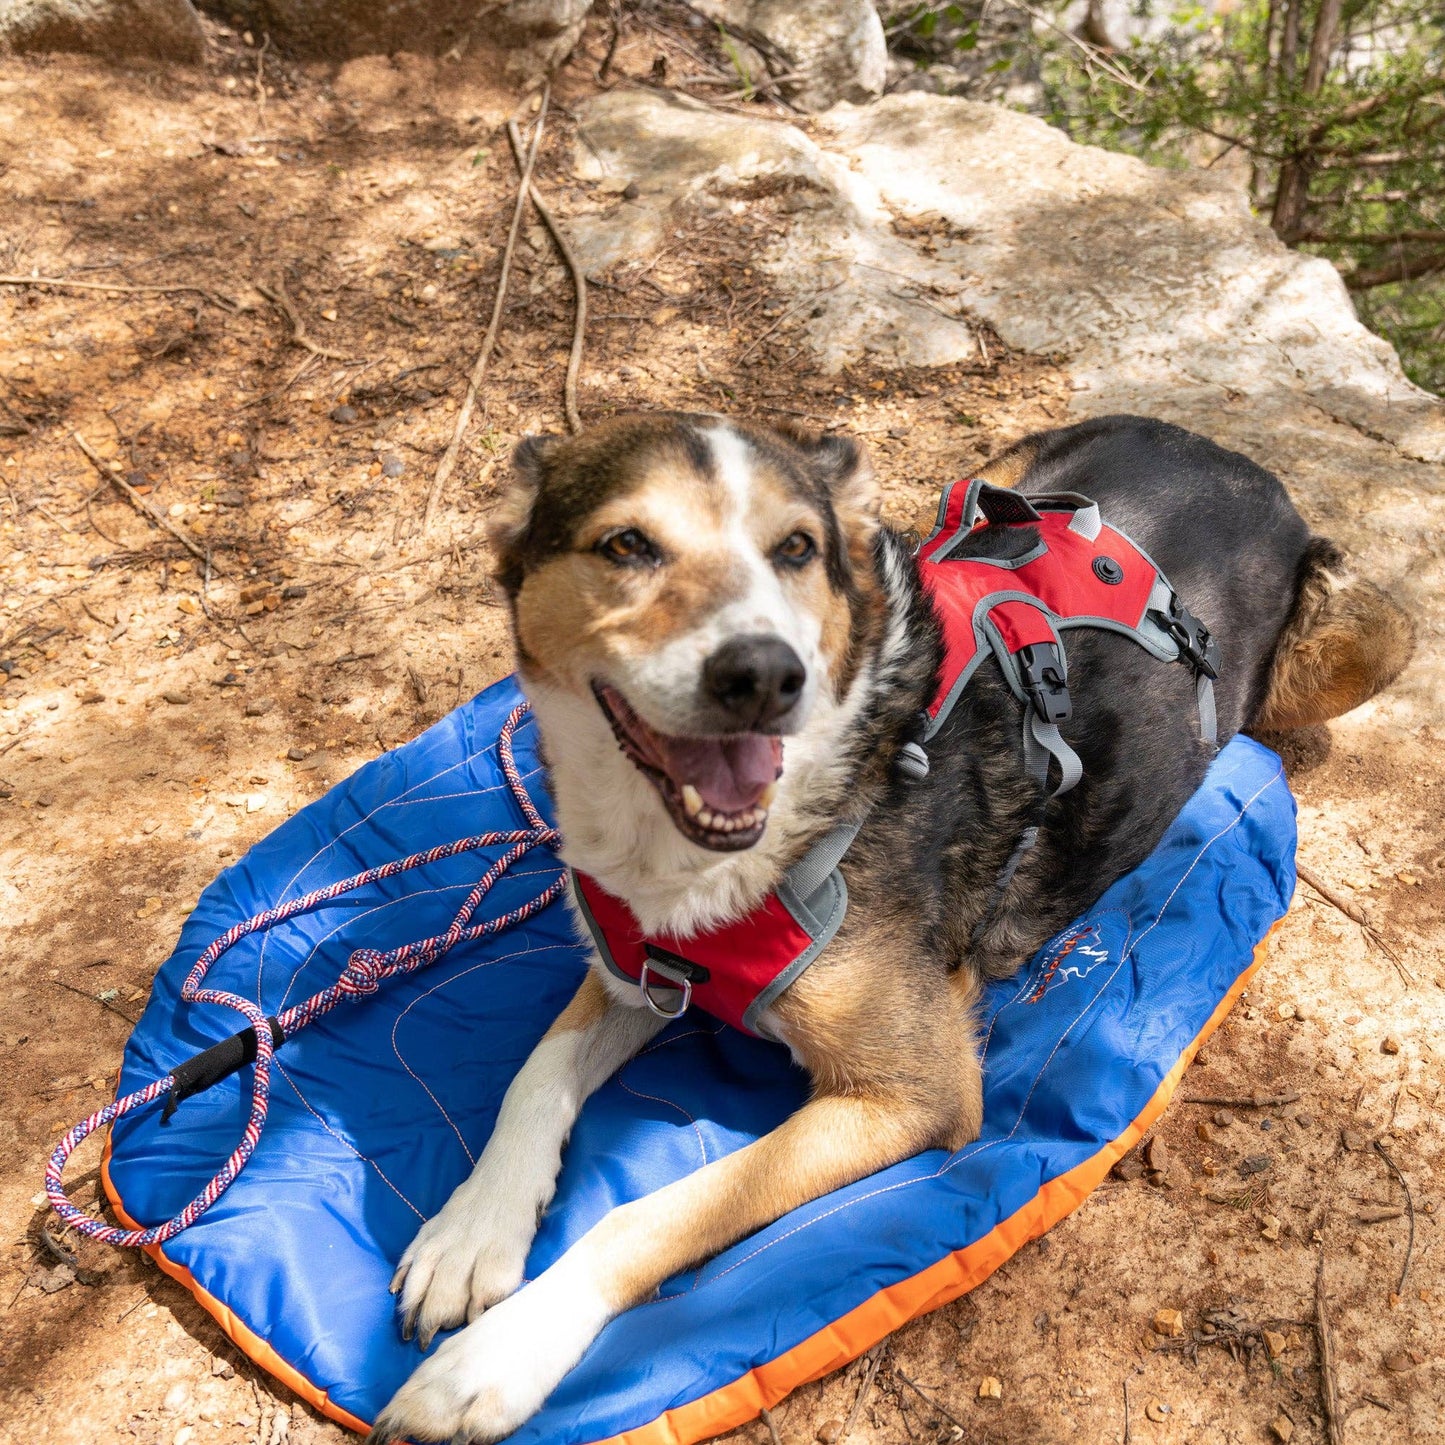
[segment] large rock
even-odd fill
[[[761,180],[794,196],[788,227],[764,242],[752,261],[796,307],[794,323],[819,369],[944,365],[979,353],[981,321],[1015,350],[1056,357],[1072,381],[1073,419],[1125,410],[1155,415],[1212,435],[1280,471],[1312,521],[1354,549],[1372,576],[1396,591],[1431,638],[1445,637],[1445,405],[1407,381],[1390,346],[1359,323],[1338,273],[1325,261],[1288,250],[1252,215],[1238,186],[1207,172],[1156,170],[1131,157],[1080,146],[1036,118],[983,104],[922,94],[892,95],[867,108],[839,106],[804,130],[794,125],[720,113],[681,98],[617,90],[583,106],[579,172],[636,183],[637,200],[574,220],[575,239],[592,269],[648,254],[667,242],[679,211],[699,207],[725,222]],[[1445,682],[1445,650],[1433,640],[1391,695],[1399,721],[1435,719]]]
[[[699,0],[694,8],[722,23],[759,51],[773,74],[798,76],[780,85],[793,104],[810,111],[822,111],[842,101],[864,103],[880,95],[887,79],[887,52],[882,23],[871,0],[838,0],[824,5],[807,0]]]
[[[0,0],[0,51],[78,51],[106,57],[153,57],[167,60],[198,61],[204,55],[205,42],[200,20],[189,0]]]
[[[343,59],[369,54],[390,54],[403,51],[429,53],[480,46],[504,52],[509,68],[518,73],[536,73],[557,67],[576,47],[592,0],[206,0],[206,6],[222,18],[240,17],[256,34],[269,33],[277,47],[302,58]]]

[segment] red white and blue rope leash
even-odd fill
[[[535,810],[513,757],[512,738],[528,707],[522,702],[508,715],[499,733],[499,759],[506,781],[529,826],[523,830],[490,832],[465,838],[377,866],[262,912],[233,926],[205,948],[183,983],[179,997],[186,1003],[220,1004],[245,1016],[251,1027],[207,1054],[236,1045],[219,1072],[202,1084],[185,1078],[185,1066],[111,1103],[71,1128],[56,1146],[44,1173],[48,1202],[67,1225],[87,1237],[111,1245],[135,1248],[163,1244],[195,1222],[222,1196],[239,1175],[259,1143],[269,1109],[271,1062],[276,1046],[341,1003],[374,994],[384,980],[419,970],[440,958],[458,943],[499,933],[534,916],[562,894],[566,880],[560,876],[533,899],[495,918],[473,925],[472,915],[496,882],[534,847],[555,845],[560,837]],[[334,984],[270,1019],[257,1004],[237,994],[201,986],[210,967],[238,941],[353,890],[471,850],[506,845],[472,889],[446,932],[384,952],[364,948],[354,951]],[[254,1058],[251,1110],[241,1141],[220,1170],[181,1211],[164,1223],[140,1230],[112,1227],[72,1204],[60,1180],[68,1158],[87,1136],[115,1120],[168,1094],[167,1117],[179,1100]]]

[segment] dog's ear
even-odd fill
[[[850,517],[874,525],[878,523],[881,504],[881,495],[868,455],[862,446],[851,437],[825,433],[816,444],[815,461],[824,470],[834,505],[842,517]]]
[[[538,498],[547,474],[549,456],[562,442],[562,437],[534,435],[522,439],[514,450],[512,458],[512,479],[488,521],[487,536],[494,563],[494,576],[508,595],[515,595],[522,582],[522,555]]]
[[[812,471],[828,497],[845,531],[871,532],[879,524],[881,496],[868,456],[860,444],[850,437],[834,433],[816,433],[801,427],[779,427],[808,459]]]

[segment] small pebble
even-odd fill
[[[1381,1052],[1387,1055],[1395,1055],[1399,1054],[1401,1047],[1399,1041],[1392,1037],[1386,1037],[1381,1043],[1380,1048]]]
[[[984,1376],[980,1382],[977,1393],[979,1399],[1001,1399],[1002,1393],[1002,1385],[1000,1380],[993,1376]]]
[[[382,461],[382,473],[385,477],[392,478],[400,477],[405,472],[405,463],[399,456],[389,455]]]
[[[1221,1128],[1230,1127],[1235,1121],[1235,1116],[1232,1111],[1226,1108],[1221,1108],[1214,1113],[1213,1118],[1214,1124]]]
[[[169,1389],[162,1402],[162,1408],[168,1411],[173,1412],[181,1410],[187,1404],[190,1394],[189,1386],[183,1382],[178,1382]]]
[[[832,1445],[838,1438],[842,1431],[843,1423],[840,1419],[832,1419],[824,1423],[817,1429],[815,1437],[822,1445]]]
[[[632,201],[638,199],[642,193],[637,183],[633,181],[626,186],[621,193],[623,200]]]
[[[303,598],[307,595],[308,590],[305,586],[297,585],[289,585],[283,588],[281,595],[283,600],[297,600]]]
[[[1183,1313],[1176,1309],[1164,1308],[1157,1311],[1152,1320],[1152,1328],[1157,1335],[1168,1337],[1180,1337],[1184,1334]]]
[[[297,747],[290,747],[287,752],[287,758],[292,761],[303,761],[307,755],[304,749]]]
[[[1282,1413],[1272,1421],[1270,1428],[1272,1433],[1278,1441],[1285,1445],[1292,1440],[1295,1428],[1290,1418]]]
[[[1170,1406],[1155,1400],[1147,1405],[1145,1411],[1146,1416],[1152,1423],[1163,1423],[1172,1412]]]
[[[167,704],[175,706],[186,706],[192,701],[189,695],[179,690],[168,690],[162,693],[162,698]]]
[[[358,413],[356,409],[350,405],[342,404],[332,409],[329,415],[331,420],[339,424],[349,424],[357,421]]]
[[[248,717],[259,717],[265,715],[271,711],[275,704],[274,698],[266,697],[256,697],[247,700],[244,709],[244,715]]]
[[[1266,1118],[1261,1120],[1260,1125],[1261,1130],[1267,1132],[1272,1130],[1273,1126],[1273,1119]]]
[[[1267,1154],[1257,1154],[1246,1157],[1239,1166],[1241,1174],[1246,1176],[1266,1172],[1273,1166],[1271,1156]]]
[[[54,799],[47,795],[39,797],[35,800],[37,807],[44,808],[52,807]]]
[[[1307,1129],[1313,1126],[1314,1120],[1312,1114],[1306,1111],[1300,1110],[1294,1116],[1294,1121],[1299,1127]]]
[[[219,505],[229,508],[238,508],[244,505],[245,501],[244,493],[234,490],[227,490],[218,494],[216,500]]]

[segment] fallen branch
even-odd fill
[[[582,427],[577,401],[577,389],[584,344],[587,318],[587,281],[580,264],[550,210],[543,201],[535,183],[528,180],[527,184],[532,202],[561,253],[571,275],[575,298],[575,316],[573,338],[564,385],[564,408],[569,428],[575,435]],[[508,137],[519,169],[525,169],[521,137],[514,120],[507,123]]]
[[[1405,1196],[1409,1227],[1405,1257],[1396,1294],[1403,1295],[1412,1259],[1415,1233],[1415,1214],[1412,1195],[1409,1186],[1403,1173],[1380,1141],[1376,1139],[1373,1143],[1373,1148],[1384,1160],[1400,1184]]]
[[[293,330],[291,341],[318,357],[344,362],[356,360],[343,353],[321,346],[309,337],[301,317],[285,288],[283,283],[278,277],[274,290],[257,282],[255,289],[278,308],[291,323]]]
[[[77,431],[71,435],[79,447],[100,473],[120,491],[134,507],[155,524],[175,537],[195,557],[208,565],[217,575],[221,575],[221,569],[210,564],[208,549],[202,547],[166,516],[155,508],[101,458]]]
[[[186,293],[197,294],[224,310],[234,312],[239,308],[227,299],[203,287],[188,284],[154,285],[85,282],[45,276],[30,276],[0,275],[0,285],[13,286],[45,286],[126,294],[165,294]]]
[[[1297,1091],[1289,1091],[1284,1093],[1269,1095],[1257,1092],[1248,1096],[1180,1095],[1180,1103],[1229,1108],[1267,1108],[1280,1107],[1300,1101],[1302,1095]]]
[[[430,529],[446,483],[455,467],[463,436],[471,417],[478,391],[492,353],[500,326],[517,238],[528,198],[532,171],[542,135],[550,93],[548,85],[543,88],[540,108],[523,169],[501,265],[491,318],[476,360],[473,366],[451,439],[434,476],[425,507],[422,523],[423,534]]]
[[[760,1418],[768,1430],[770,1435],[771,1445],[782,1445],[781,1438],[774,1418],[770,1409],[764,1407],[759,1412]]]
[[[1405,965],[1403,961],[1375,928],[1361,908],[1332,888],[1312,869],[1296,859],[1296,872],[1299,879],[1307,884],[1327,902],[1360,927],[1368,940],[1380,949],[1392,962],[1406,985],[1415,985],[1418,981]]]

